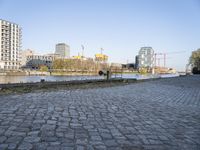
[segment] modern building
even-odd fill
[[[0,69],[9,70],[14,70],[19,68],[20,66],[20,59],[21,39],[21,27],[17,24],[8,21],[2,20],[0,18]]]
[[[56,59],[58,55],[53,54],[49,54],[43,55],[35,54],[33,50],[28,49],[23,51],[22,52],[22,58],[21,65],[22,63],[22,68],[31,69],[40,69],[41,66],[48,66],[46,67],[50,68],[52,67],[52,63],[54,59]]]
[[[68,45],[64,43],[59,43],[55,45],[57,46],[56,47],[55,54],[59,54],[61,58],[70,58],[70,49],[69,45]]]
[[[153,51],[152,47],[141,47],[140,51],[139,52],[139,56],[138,54],[139,58],[139,66],[137,67],[141,68],[146,67],[144,68],[148,67],[146,68],[152,68],[154,65],[154,49]]]
[[[52,66],[53,58],[52,56],[42,55],[29,55],[31,56],[27,56],[27,60],[25,68],[34,69],[40,69],[41,66],[46,66],[50,69]]]
[[[28,55],[29,56],[33,56],[34,55],[34,51],[30,49],[25,50],[21,51],[21,58],[22,56],[21,61],[21,67],[22,67],[26,66],[27,60]]]
[[[51,56],[52,58],[52,60],[60,59],[60,55],[58,54],[52,53],[48,53],[50,54],[45,54],[45,56]]]

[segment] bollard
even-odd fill
[[[103,76],[101,75],[105,76],[106,80],[109,80],[110,78],[110,71],[108,70],[100,70],[99,73],[100,76]]]
[[[45,82],[45,79],[41,79],[40,81],[41,83]]]
[[[110,71],[107,70],[106,77],[107,80],[111,79],[110,78]]]

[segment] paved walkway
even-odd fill
[[[152,149],[161,150],[200,150],[200,76],[191,76],[185,77],[166,79],[146,82],[114,87],[89,89],[78,89],[69,91],[63,90],[52,92],[45,92],[0,96],[0,149],[27,149],[70,150],[72,149],[83,150],[103,149],[114,150],[122,149],[127,150],[148,150]]]

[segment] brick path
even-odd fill
[[[53,92],[39,92],[24,94],[8,95],[0,96],[0,149],[27,149],[69,150],[73,149],[82,150],[99,150],[103,149],[114,150],[122,149],[127,150],[148,150],[152,149],[165,150],[200,150],[200,76],[190,76],[188,77],[183,77],[167,79],[131,84],[124,86],[88,89],[65,90],[61,90]]]

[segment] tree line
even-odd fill
[[[200,74],[200,48],[195,51],[193,51],[191,56],[190,57],[189,62],[192,67],[192,72],[195,74]]]
[[[103,63],[95,61],[92,59],[85,59],[87,60],[79,59],[57,59],[52,62],[52,69],[55,70],[72,71],[97,71],[99,70],[107,67],[107,63]]]

